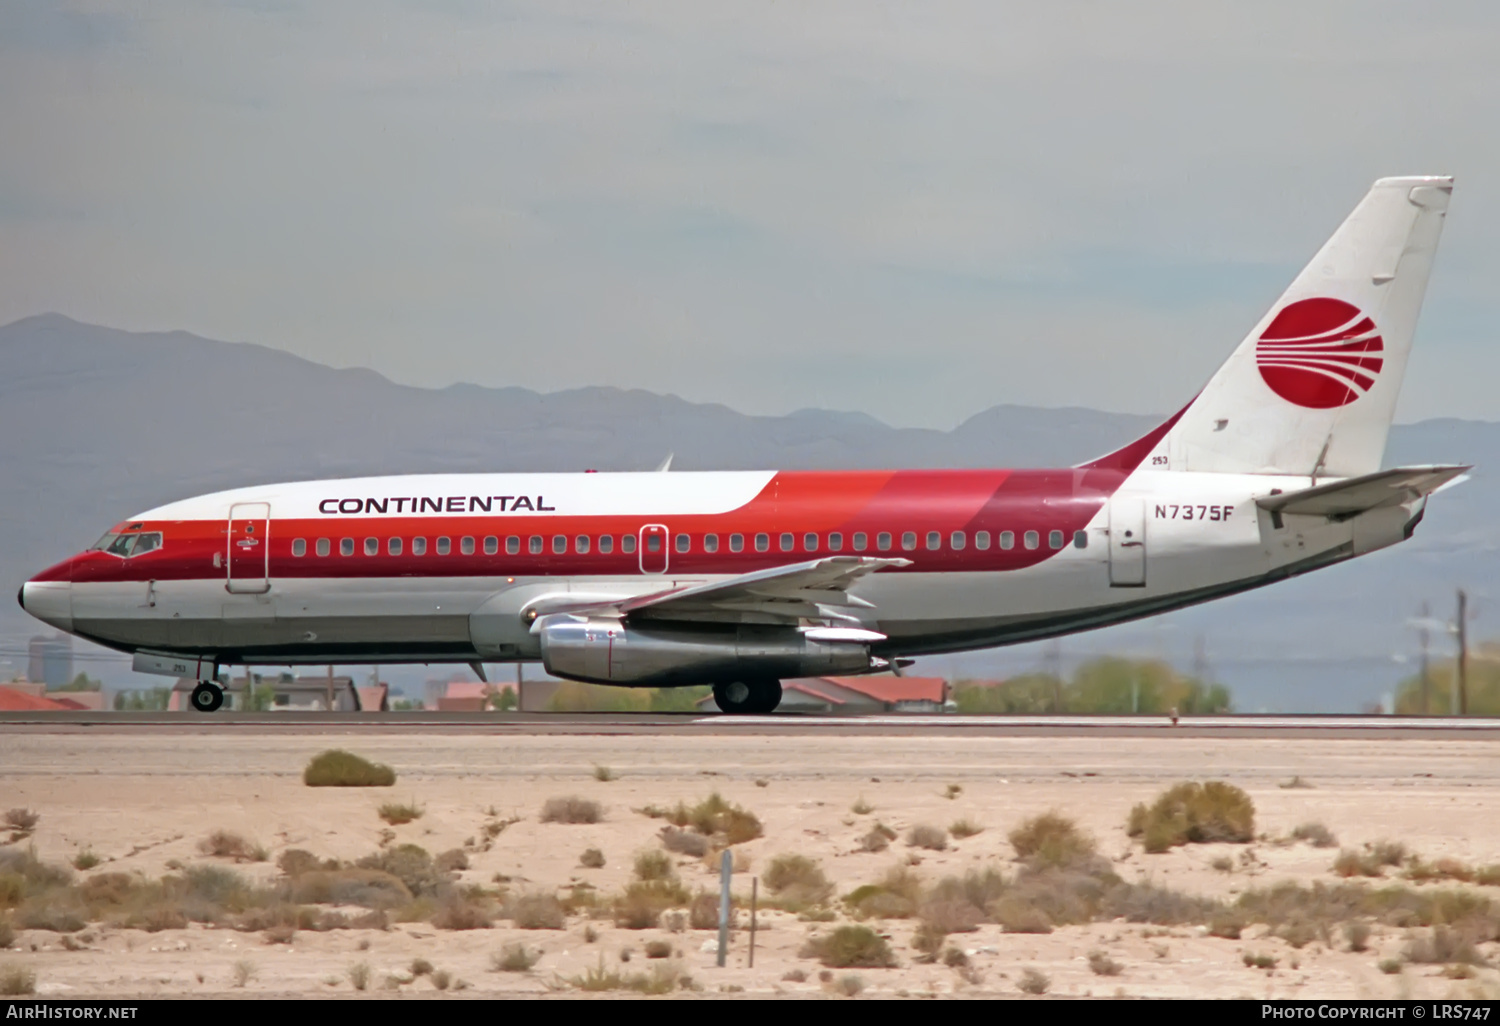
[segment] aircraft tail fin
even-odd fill
[[[1378,471],[1453,184],[1452,177],[1404,177],[1380,179],[1193,401],[1174,418],[1136,442],[1085,467],[1141,466],[1190,471],[1308,475],[1312,477],[1353,477]]]

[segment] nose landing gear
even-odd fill
[[[775,710],[782,697],[782,689],[780,681],[773,679],[722,682],[713,686],[714,699],[721,711],[733,714],[766,714]]]
[[[224,703],[224,696],[223,689],[213,682],[200,681],[191,694],[191,704],[196,711],[208,713],[218,711]]]

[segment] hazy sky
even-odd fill
[[[330,2],[71,4],[0,1],[0,323],[47,310],[126,329],[171,329],[280,347],[331,365],[369,365],[401,383],[642,387],[765,414],[812,406],[866,411],[894,424],[948,427],[997,402],[1168,412],[1196,390],[1378,176],[1453,172],[1459,180],[1402,401],[1402,420],[1448,415],[1500,420],[1500,130],[1500,8],[1492,3],[800,3]]]

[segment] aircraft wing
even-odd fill
[[[685,586],[612,601],[572,604],[547,609],[548,613],[617,615],[633,621],[704,621],[758,623],[795,623],[803,618],[860,622],[847,610],[875,608],[868,602],[848,593],[848,589],[864,576],[886,568],[911,565],[907,559],[852,556],[831,556],[805,562],[751,572],[716,582]]]
[[[1372,509],[1406,503],[1430,494],[1464,474],[1471,466],[1425,466],[1392,469],[1333,482],[1298,491],[1258,498],[1257,505],[1273,513],[1349,517]]]

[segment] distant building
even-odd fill
[[[34,636],[30,639],[28,677],[30,681],[43,683],[49,687],[59,687],[70,682],[73,677],[73,665],[71,639],[68,635],[59,634],[51,637]]]
[[[777,712],[800,712],[820,714],[935,713],[944,712],[949,690],[946,679],[938,677],[853,676],[849,677],[822,677],[782,680],[783,696]],[[720,711],[711,694],[697,704],[707,713]]]
[[[75,711],[79,708],[76,704],[70,704],[44,697],[40,692],[41,684],[33,686],[39,690],[35,691],[25,681],[18,684],[0,684],[0,712],[58,712]]]

